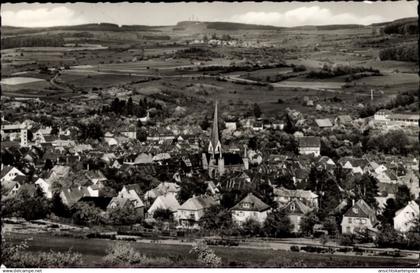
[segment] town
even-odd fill
[[[43,51],[42,45],[20,46],[13,29],[3,27],[2,48],[1,171],[1,196],[2,232],[13,234],[12,241],[38,234],[40,250],[48,235],[69,240],[129,241],[152,245],[157,252],[160,246],[186,247],[200,240],[213,247],[222,258],[222,262],[215,257],[202,266],[318,266],[340,266],[321,257],[318,264],[297,264],[290,261],[267,264],[245,257],[234,259],[226,253],[243,249],[280,249],[292,255],[300,254],[343,257],[342,266],[372,265],[377,266],[413,266],[418,262],[420,237],[419,214],[420,193],[418,152],[419,148],[418,77],[410,68],[419,61],[388,59],[384,58],[370,62],[370,66],[327,61],[311,64],[310,58],[319,60],[320,52],[330,50],[341,56],[367,60],[372,56],[331,49],[331,40],[376,48],[371,45],[382,39],[389,43],[418,38],[417,18],[415,23],[416,33],[395,33],[393,25],[414,23],[408,19],[377,26],[344,28],[344,37],[351,37],[355,31],[361,31],[356,42],[334,37],[336,29],[300,30],[252,29],[252,24],[246,27],[249,39],[237,38],[231,28],[246,28],[240,24],[207,23],[208,33],[201,34],[204,23],[197,21],[180,22],[172,31],[189,33],[196,28],[194,35],[175,35],[162,27],[161,38],[143,35],[144,45],[122,48],[82,45],[57,45],[52,33],[53,47],[42,64],[35,50]],[[95,24],[60,30],[77,41],[105,39],[100,35],[127,35],[132,31],[118,32],[112,24]],[[305,56],[293,43],[318,34],[323,33],[319,43],[303,50],[312,57]],[[145,266],[198,266],[190,262],[167,257]],[[266,32],[283,34],[283,41],[267,38]],[[349,48],[348,44],[338,44],[334,47]],[[355,256],[359,261],[343,260]],[[223,35],[214,33],[224,27]],[[401,257],[398,262],[389,257]]]

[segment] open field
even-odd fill
[[[17,85],[33,83],[38,82],[43,82],[44,80],[42,79],[26,77],[13,77],[9,78],[3,78],[0,82],[1,84],[6,85]]]
[[[273,266],[304,266],[312,267],[321,265],[329,267],[411,267],[416,266],[416,260],[408,260],[399,258],[342,256],[326,254],[298,253],[281,250],[261,249],[253,249],[233,247],[212,247],[221,258],[225,266],[241,267],[248,266],[256,266],[260,267]],[[35,235],[13,234],[5,239],[17,242],[27,238],[34,238],[28,242],[29,247],[28,251],[49,251],[50,249],[56,251],[66,251],[70,249],[83,255],[83,262],[89,267],[100,265],[102,257],[106,255],[106,249],[116,243],[115,241],[100,239],[80,239],[61,237],[53,237],[46,235]],[[131,242],[129,244],[141,253],[147,256],[158,257],[180,257],[186,262],[194,260],[196,257],[189,253],[191,245],[177,245]]]

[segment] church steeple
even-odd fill
[[[217,152],[218,153],[222,154],[222,150],[221,145],[219,138],[218,125],[218,104],[216,99],[215,104],[215,108],[214,115],[213,124],[210,141],[208,148],[208,152],[212,154],[214,158],[214,156]]]

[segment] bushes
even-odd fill
[[[21,263],[20,263],[19,267],[40,268],[60,268],[77,267],[81,267],[82,254],[75,253],[70,250],[66,252],[52,252],[54,251],[46,252],[42,252],[38,254],[28,253],[22,253],[19,259]]]
[[[407,44],[395,47],[389,48],[384,49],[379,52],[379,56],[381,60],[390,60],[403,61],[414,62],[418,62],[418,45],[417,43],[413,44],[409,43],[411,44]]]
[[[295,252],[299,252],[300,250],[299,246],[291,246],[290,249],[290,251]]]
[[[222,263],[221,258],[216,255],[213,250],[208,247],[204,242],[199,242],[191,249],[190,253],[193,253],[198,255],[197,262],[202,265],[206,267],[217,267],[221,266]]]
[[[227,239],[216,239],[212,240],[205,240],[206,244],[209,245],[229,246],[239,246],[239,241]]]
[[[364,72],[370,72],[371,75],[380,75],[380,71],[376,69],[371,68],[359,67],[355,67],[344,65],[338,65],[332,66],[325,64],[321,70],[315,71],[310,71],[307,76],[307,78],[325,79],[340,76],[347,75],[351,75],[354,77],[358,77],[353,75],[359,75],[359,76]]]
[[[26,240],[22,243],[16,245],[12,245],[9,243],[2,240],[2,245],[1,262],[8,267],[21,268],[23,267],[28,268],[57,268],[80,267],[82,262],[81,261],[82,257],[81,254],[73,252],[70,250],[66,252],[52,252],[54,251],[36,253],[36,254],[29,252],[24,252],[28,247]]]
[[[144,256],[134,250],[129,244],[123,243],[118,242],[107,250],[107,254],[103,259],[104,263],[106,264],[113,265],[117,265],[121,266],[128,265],[138,264],[143,260]]]
[[[339,237],[339,245],[346,246],[353,246],[356,242],[356,238],[354,234],[344,234]]]

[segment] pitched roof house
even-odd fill
[[[370,207],[364,200],[360,199],[344,214],[341,224],[343,234],[348,234],[360,232],[365,229],[370,229],[374,227],[377,221],[375,210]]]
[[[327,119],[315,119],[315,121],[319,128],[329,128],[333,126],[333,125],[330,119],[326,118]]]
[[[269,212],[271,211],[271,207],[265,203],[260,199],[250,192],[247,196],[230,209],[232,214],[232,220],[236,223],[240,225],[251,219],[256,221],[262,225],[265,221]]]
[[[301,201],[297,198],[292,198],[290,202],[285,206],[282,208],[286,213],[290,220],[293,226],[292,233],[296,233],[300,232],[301,228],[300,225],[302,217],[313,210],[315,208],[312,208],[306,205]]]
[[[167,195],[162,195],[156,198],[156,199],[148,210],[147,212],[148,216],[148,218],[153,218],[154,212],[159,209],[167,209],[174,213],[176,213],[176,212],[180,206],[179,202],[177,200],[173,194],[165,194]]]
[[[19,175],[24,176],[24,173],[23,173],[15,167],[11,166],[5,166],[1,171],[1,176],[0,174],[1,180],[1,182],[14,180],[15,177]]]
[[[180,227],[185,228],[198,228],[198,222],[203,215],[205,214],[206,210],[218,203],[211,197],[207,196],[199,196],[197,197],[191,197],[180,206],[177,211],[176,216]]]
[[[71,206],[78,201],[83,197],[88,196],[90,196],[88,191],[86,187],[82,187],[77,187],[65,188],[60,192],[60,196],[62,200],[63,204],[64,204],[70,207]]]
[[[314,154],[315,156],[319,156],[320,154],[320,149],[321,145],[319,137],[311,136],[305,136],[298,138],[299,155],[300,154]]]
[[[144,196],[145,200],[153,200],[160,196],[168,194],[171,194],[175,196],[180,191],[180,187],[178,184],[169,182],[162,182],[156,187],[146,192]]]
[[[404,233],[410,231],[411,228],[415,226],[415,220],[419,221],[419,215],[420,217],[419,209],[419,205],[414,201],[410,201],[405,207],[399,210],[395,213],[395,217],[393,218],[394,222],[394,229],[400,232]]]
[[[313,191],[299,190],[301,189],[295,190],[290,190],[283,187],[279,187],[274,189],[273,192],[275,196],[274,200],[279,204],[279,207],[283,207],[289,204],[293,199],[297,199],[298,200],[307,206],[311,208],[318,208],[318,195],[312,192]]]

